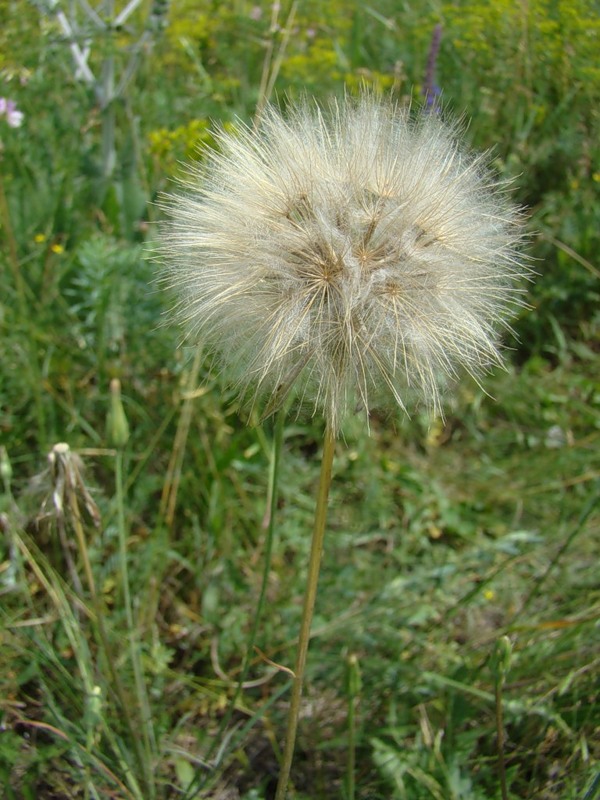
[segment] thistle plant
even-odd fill
[[[460,144],[456,127],[446,125],[437,114],[411,115],[410,111],[366,92],[356,100],[348,98],[324,108],[305,100],[285,116],[269,106],[256,129],[244,126],[218,135],[219,149],[208,154],[204,165],[191,167],[180,192],[163,200],[170,219],[163,228],[160,249],[166,281],[178,296],[175,312],[191,336],[211,352],[226,381],[236,389],[241,401],[265,418],[293,400],[326,420],[322,464],[305,599],[277,800],[286,797],[321,557],[335,440],[348,413],[398,407],[408,413],[420,404],[441,415],[443,389],[464,371],[477,379],[502,361],[499,336],[522,301],[521,281],[529,272],[518,252],[521,236],[520,213],[506,201],[504,189],[490,174],[484,156],[469,155]]]

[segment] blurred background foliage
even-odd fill
[[[0,782],[8,798],[184,797],[195,772],[204,798],[271,798],[285,706],[285,680],[257,656],[248,688],[223,726],[248,638],[261,577],[271,430],[245,426],[211,369],[164,320],[171,301],[156,282],[150,252],[159,194],[214,142],[214,127],[252,118],[268,98],[285,105],[307,92],[323,100],[367,85],[420,108],[434,27],[443,26],[435,77],[448,118],[464,117],[465,138],[477,149],[490,151],[493,168],[527,212],[536,277],[529,294],[530,308],[516,320],[508,368],[480,388],[466,381],[448,401],[446,421],[396,419],[350,420],[336,460],[330,529],[310,661],[310,684],[294,778],[307,798],[498,798],[494,673],[489,662],[497,638],[509,633],[515,651],[504,692],[507,779],[511,797],[592,800],[598,786],[598,522],[600,410],[600,67],[600,16],[593,0],[398,3],[302,0],[283,4],[186,0],[99,4],[0,0],[0,96],[14,100],[25,117],[16,129],[0,116],[0,431],[2,460],[0,610]],[[319,422],[299,415],[286,426],[275,552],[268,585],[269,613],[259,626],[258,647],[273,661],[289,664],[297,626],[318,467]],[[136,636],[147,696],[136,685],[135,659],[114,653],[124,696],[116,696],[108,654],[131,635],[121,586],[120,517],[125,527]],[[114,378],[120,379],[131,434],[124,451],[123,504],[105,423]],[[57,489],[56,459],[46,462],[57,441],[70,444],[72,492]],[[94,633],[93,594],[84,576],[87,558],[106,616],[108,649]],[[348,777],[349,704],[358,716],[355,788]],[[345,680],[349,653],[359,658],[361,682]],[[122,699],[150,710],[126,721]],[[136,726],[142,718],[147,742],[136,751]],[[72,60],[76,44],[92,77]],[[88,511],[74,516],[73,497]]]

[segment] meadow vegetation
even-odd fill
[[[9,800],[85,798],[270,800],[277,777],[290,677],[274,665],[292,666],[319,466],[321,420],[292,412],[285,423],[277,502],[267,508],[274,425],[248,425],[210,364],[164,321],[173,299],[155,283],[155,266],[147,256],[161,213],[156,201],[189,162],[215,146],[214,125],[251,120],[269,98],[284,106],[307,93],[323,99],[369,86],[419,108],[433,29],[443,25],[435,79],[443,91],[443,115],[465,117],[465,137],[476,150],[491,149],[492,167],[527,213],[536,278],[510,340],[507,364],[480,387],[466,378],[447,399],[445,420],[397,416],[349,419],[336,455],[329,522],[293,777],[298,798],[481,800],[527,798],[592,800],[600,790],[599,620],[600,270],[600,18],[593,0],[404,3],[302,0],[280,4],[199,0],[141,2],[121,21],[126,4],[73,4],[0,0],[0,97],[12,100],[23,115],[18,127],[0,112],[0,793]],[[237,689],[255,618],[271,510],[276,532],[266,583],[268,610],[259,620],[246,683]],[[90,81],[73,60],[73,44],[85,45]],[[72,24],[68,36],[58,11]]]

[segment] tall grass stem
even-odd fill
[[[197,396],[196,390],[203,353],[201,348],[197,348],[191,368],[182,397],[181,411],[161,496],[159,515],[164,519],[166,527],[171,532],[174,520],[186,446],[193,414],[194,402]]]
[[[133,743],[135,754],[139,767],[143,770],[145,759],[139,743],[136,727],[130,713],[130,707],[120,675],[116,668],[113,649],[109,641],[104,622],[105,616],[105,610],[102,598],[97,592],[83,528],[81,523],[82,515],[76,494],[70,490],[68,497],[71,518],[77,541],[95,616],[93,628],[107,665],[113,690],[115,694]],[[124,771],[135,790],[137,783],[128,764],[123,764]]]
[[[505,755],[504,729],[503,714],[502,681],[497,679],[495,689],[495,705],[496,719],[497,739],[498,761],[498,768],[500,783],[502,800],[508,800],[508,796],[506,776]]]
[[[117,520],[119,547],[119,556],[123,596],[126,619],[127,634],[130,647],[130,657],[133,670],[137,701],[141,716],[141,731],[144,753],[143,765],[144,781],[148,793],[147,800],[151,800],[155,797],[154,782],[152,772],[152,755],[156,750],[152,726],[152,719],[145,686],[143,670],[140,655],[140,645],[137,628],[134,621],[128,570],[124,492],[123,463],[123,454],[122,449],[118,447],[115,458],[115,479],[117,510]]]
[[[498,768],[502,800],[508,800],[508,789],[506,777],[505,754],[505,739],[503,713],[503,689],[510,666],[512,649],[511,639],[505,635],[498,640],[492,657],[491,666],[495,681],[495,703],[497,738],[498,762]]]
[[[277,415],[275,419],[270,465],[267,501],[267,528],[260,593],[255,611],[253,623],[241,672],[232,700],[206,755],[205,761],[209,762],[221,740],[223,732],[227,730],[248,674],[253,656],[256,638],[265,603],[272,559],[272,554],[275,530],[275,511],[277,507],[279,470],[280,460],[284,436],[284,428],[287,409],[287,404]],[[190,797],[190,793],[199,784],[200,774],[198,771],[186,793],[186,797]]]
[[[356,720],[355,711],[356,699],[360,690],[360,676],[357,655],[351,654],[348,658],[347,662],[348,688],[348,709],[347,713],[348,737],[347,790],[347,800],[355,800],[355,775],[356,753]]]

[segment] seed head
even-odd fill
[[[219,151],[210,153],[204,166],[190,168],[183,194],[164,198],[170,219],[163,229],[160,248],[166,279],[179,296],[176,310],[191,336],[202,341],[213,353],[224,375],[237,389],[240,396],[258,404],[265,415],[275,410],[290,391],[322,412],[332,430],[337,432],[348,410],[359,404],[367,410],[394,402],[406,411],[420,399],[439,414],[441,389],[463,369],[476,377],[501,361],[496,334],[520,302],[519,280],[529,272],[516,252],[521,237],[518,211],[509,206],[485,166],[485,159],[466,154],[456,139],[456,131],[431,113],[412,118],[410,112],[366,93],[358,100],[347,99],[323,109],[306,101],[286,116],[269,107],[257,131],[245,126],[219,135]]]

